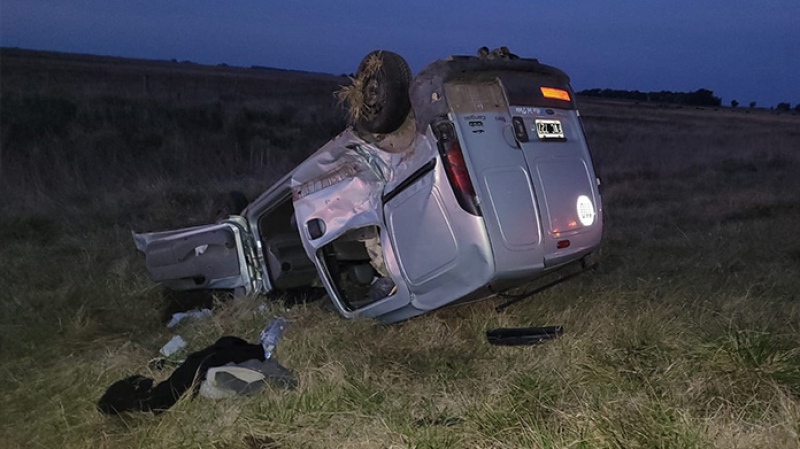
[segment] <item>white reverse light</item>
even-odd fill
[[[593,224],[595,216],[595,212],[594,207],[590,199],[585,195],[580,195],[577,199],[576,207],[579,220],[583,226],[589,226]]]

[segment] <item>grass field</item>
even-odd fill
[[[163,293],[147,279],[142,256],[136,253],[129,231],[156,230],[205,222],[214,195],[235,188],[254,196],[343,125],[331,93],[342,79],[319,75],[108,60],[74,62],[29,55],[22,62],[3,53],[0,211],[0,447],[85,448],[797,448],[800,441],[800,116],[756,111],[673,108],[609,102],[579,103],[602,182],[606,231],[597,270],[495,314],[496,299],[436,312],[397,325],[383,326],[367,320],[346,321],[313,303],[290,306],[258,296],[218,303],[212,318],[182,323],[174,331],[163,326]],[[251,396],[216,401],[185,398],[164,414],[101,415],[94,406],[108,384],[134,373],[163,380],[171,372],[147,367],[162,345],[179,332],[193,352],[228,334],[254,341],[269,318],[278,313],[291,321],[275,357],[296,374],[301,384],[294,392],[268,387]],[[536,347],[493,347],[484,342],[487,328],[564,324],[563,337]],[[237,77],[253,77],[247,95],[234,95]],[[164,96],[154,87],[179,78]],[[132,74],[131,64],[142,71],[128,81],[114,73]]]

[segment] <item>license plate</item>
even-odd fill
[[[536,119],[535,122],[537,134],[538,138],[544,140],[555,139],[564,140],[564,135],[562,125],[560,120],[548,119]]]

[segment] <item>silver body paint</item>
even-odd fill
[[[527,282],[563,265],[581,260],[599,246],[602,234],[602,206],[596,177],[574,100],[564,103],[526,98],[531,86],[555,85],[573,95],[565,74],[529,58],[517,61],[476,61],[477,58],[455,57],[433,63],[416,77],[410,91],[417,130],[407,147],[386,151],[347,128],[256,199],[241,214],[221,223],[162,233],[134,234],[137,248],[146,254],[146,265],[153,279],[173,289],[228,288],[255,294],[321,284],[343,317],[368,316],[387,322],[400,321],[449,304],[483,298]],[[454,131],[468,169],[479,213],[470,213],[460,205],[447,173],[437,125],[445,122]],[[388,296],[362,304],[345,297],[336,273],[342,269],[353,271],[351,278],[387,273],[397,288]],[[526,128],[528,140],[515,133],[514,122]],[[375,260],[375,247],[383,256]]]

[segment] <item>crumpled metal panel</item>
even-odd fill
[[[307,249],[310,258],[314,258],[314,251],[330,242],[348,230],[371,225],[383,226],[382,197],[387,190],[392,188],[409,173],[417,169],[434,157],[434,148],[428,141],[409,146],[412,150],[402,153],[389,153],[359,137],[351,128],[329,142],[297,167],[291,174],[291,184],[296,218],[300,232],[304,232],[308,243]],[[314,219],[323,220],[326,232],[318,239],[311,239],[305,224]],[[427,140],[425,136],[417,135],[416,140]]]

